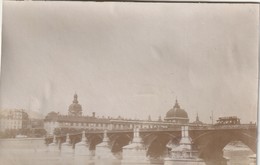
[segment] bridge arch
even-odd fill
[[[204,133],[203,133],[195,138],[193,138],[193,143],[198,147],[199,151],[199,157],[203,158],[206,162],[210,162],[214,164],[214,162],[216,162],[215,164],[219,164],[219,160],[223,160],[223,150],[226,145],[233,141],[240,141],[246,145],[254,152],[256,152],[256,134],[254,131],[246,130],[217,130],[213,131],[208,131]]]
[[[97,144],[101,143],[103,140],[103,135],[101,134],[94,134],[92,135],[91,135],[87,137],[89,144],[89,150],[95,150]]]
[[[132,140],[132,136],[128,135],[130,134],[125,134],[125,133],[123,134],[114,134],[110,136],[111,144],[111,152],[115,153],[117,152],[121,152],[123,147],[123,146],[128,145],[131,140]]]
[[[179,139],[181,138],[180,135],[170,134],[172,133],[163,132],[165,133],[152,133],[148,135],[147,134],[145,138],[144,136],[145,145],[147,146],[147,156],[154,158],[158,158],[166,155],[168,151],[166,146],[169,142],[174,143],[178,143]]]

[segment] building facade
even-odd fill
[[[51,135],[58,132],[62,132],[62,130],[71,129],[78,130],[76,129],[95,130],[121,130],[137,128],[146,129],[167,128],[171,127],[175,125],[179,125],[188,124],[189,120],[188,115],[186,111],[180,108],[178,101],[176,100],[174,107],[167,112],[163,121],[160,116],[158,120],[151,120],[150,115],[147,120],[126,119],[120,116],[116,118],[106,117],[96,117],[94,111],[91,116],[82,116],[82,107],[79,103],[77,94],[75,94],[72,104],[68,107],[68,115],[62,115],[57,112],[51,112],[45,117],[44,122],[44,128],[47,132],[47,133]]]
[[[20,129],[24,129],[28,128],[29,122],[29,118],[28,114],[21,109],[15,109],[13,110],[7,110],[1,111],[0,118],[0,131],[3,132],[9,129],[9,130],[13,129],[17,130]]]

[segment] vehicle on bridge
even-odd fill
[[[238,117],[234,116],[230,116],[226,117],[219,117],[219,119],[218,119],[216,124],[214,125],[240,125],[240,119]]]

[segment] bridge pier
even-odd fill
[[[53,141],[53,142],[48,145],[48,152],[60,152],[58,142],[56,137],[54,134]]]
[[[73,147],[71,143],[71,141],[68,133],[66,136],[66,142],[64,143],[62,143],[61,148],[61,153],[66,154],[73,154],[74,152]]]
[[[205,165],[205,162],[201,159],[198,158],[198,151],[193,149],[192,146],[192,142],[190,136],[189,138],[188,126],[182,126],[182,137],[180,141],[178,146],[174,146],[172,145],[170,149],[172,149],[171,150],[168,157],[164,159],[164,165],[184,165],[188,164],[191,165]]]
[[[87,157],[89,157],[93,156],[89,149],[89,146],[88,141],[85,135],[85,131],[82,132],[82,137],[81,142],[75,144],[75,153],[74,151],[75,155],[89,156]]]
[[[138,127],[137,129],[134,129],[134,133],[132,143],[131,143],[128,145],[123,147],[122,158],[123,156],[122,163],[123,164],[132,164],[145,163],[149,164],[150,162],[148,158],[147,157],[147,150],[144,145],[142,138],[141,139],[140,135]]]
[[[103,138],[103,140],[100,144],[96,145],[95,156],[96,159],[115,159],[115,158],[111,151],[109,143],[109,139],[107,135],[107,130],[105,130],[104,133]]]

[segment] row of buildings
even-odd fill
[[[91,116],[82,116],[82,107],[79,103],[77,94],[75,94],[71,105],[69,106],[67,115],[63,115],[58,112],[52,112],[48,113],[44,119],[34,119],[29,117],[25,110],[19,109],[6,110],[0,112],[0,132],[4,132],[7,130],[28,130],[43,129],[50,135],[54,134],[57,130],[61,132],[68,129],[77,130],[83,129],[88,130],[120,130],[138,128],[146,129],[167,128],[177,125],[190,124],[202,125],[203,123],[199,121],[198,114],[195,122],[190,123],[188,115],[186,111],[181,108],[177,100],[174,105],[166,114],[163,119],[160,115],[157,120],[151,120],[150,116],[145,120],[131,119],[127,119],[119,116],[115,118],[111,117],[96,117],[95,112],[93,112]]]
[[[27,113],[24,110],[20,109],[11,109],[13,110],[9,110],[1,111],[0,116],[0,131],[3,132],[8,129],[26,129],[28,127],[29,121],[29,117]]]
[[[174,106],[168,111],[163,119],[159,116],[158,120],[152,120],[149,116],[147,120],[127,119],[120,116],[116,118],[108,117],[96,117],[94,111],[91,116],[82,116],[82,107],[79,103],[77,94],[75,94],[72,104],[69,106],[67,115],[62,115],[57,112],[51,112],[45,117],[44,122],[44,128],[51,136],[55,131],[65,129],[71,129],[100,130],[119,130],[126,129],[141,128],[145,129],[145,128],[149,129],[156,128],[167,128],[171,127],[175,125],[181,125],[189,123],[189,118],[187,112],[181,108],[177,100],[176,101]],[[203,125],[203,124],[199,119],[197,114],[196,121],[189,124]]]
[[[0,111],[0,138],[7,138],[14,137],[17,135],[21,134],[35,137],[36,136],[42,136],[46,134],[46,132],[44,129],[44,123],[43,119],[35,118],[30,118],[30,117],[27,112],[23,109],[6,109]]]

